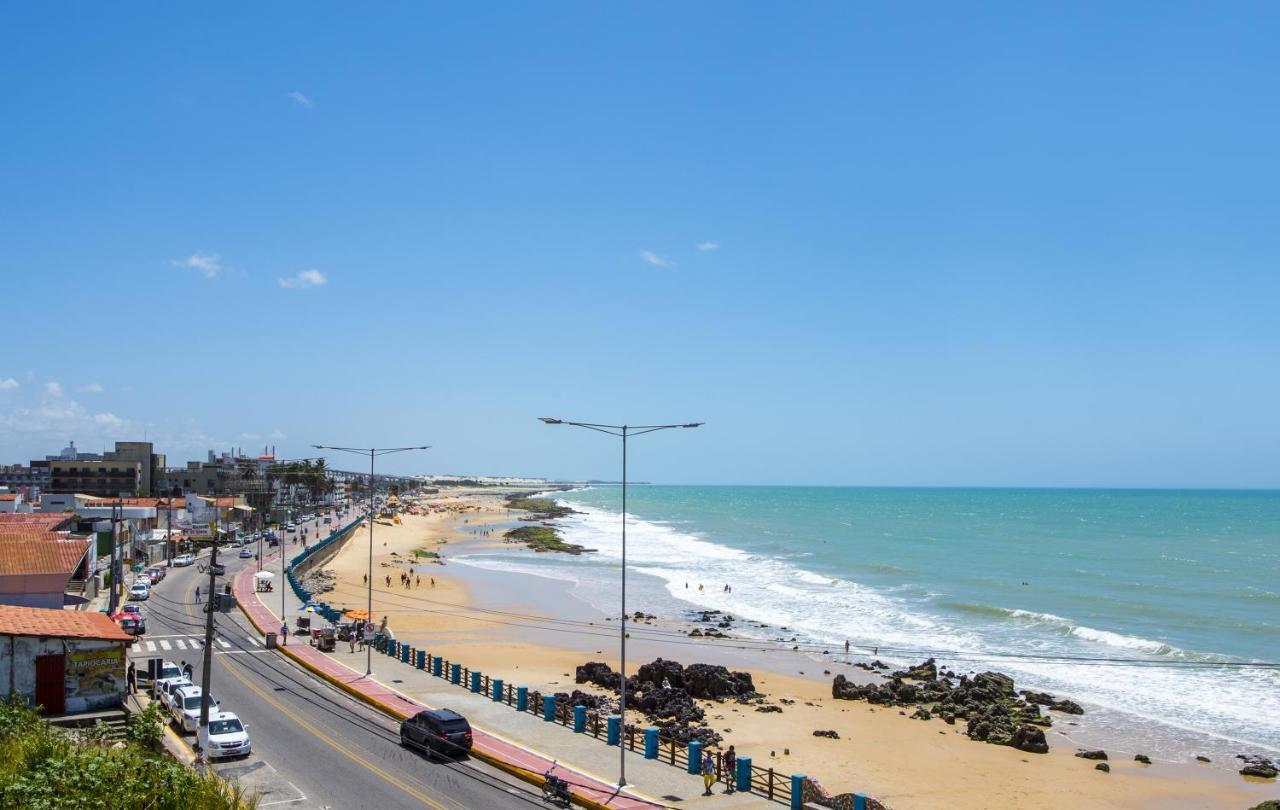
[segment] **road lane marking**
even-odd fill
[[[161,640],[159,643],[162,649],[167,651],[172,649],[172,645],[167,640]]]
[[[351,750],[325,733],[253,683],[231,666],[224,666],[226,670],[262,699],[273,706],[281,713],[309,731],[313,736],[384,779],[388,783],[394,785],[425,804],[438,810],[449,810],[444,805],[385,771],[372,762]]]
[[[222,639],[218,639],[218,644],[225,649],[229,649],[232,645],[226,641]]]
[[[156,643],[152,641],[145,641],[145,650],[148,652],[154,652],[156,649]]]
[[[179,639],[174,642],[179,650],[186,650],[186,644],[183,639]]]

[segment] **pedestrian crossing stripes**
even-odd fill
[[[144,652],[167,651],[172,650],[175,644],[177,649],[198,651],[203,648],[203,639],[195,638],[184,639],[178,638],[172,644],[167,640],[154,641],[150,640],[139,642],[136,647]],[[228,641],[221,639],[216,639],[216,646],[223,649],[231,649],[233,645]],[[253,638],[254,644],[260,644],[257,640]]]

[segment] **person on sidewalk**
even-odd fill
[[[702,763],[702,773],[704,781],[704,796],[712,796],[712,786],[716,780],[715,767],[715,760],[711,752],[707,751],[704,756]]]
[[[736,786],[736,753],[733,745],[730,745],[723,757],[724,776],[727,786],[726,793],[731,794],[735,792]]]
[[[128,688],[131,695],[137,692],[137,679],[136,670],[134,662],[130,661],[127,669],[126,678]]]
[[[197,586],[195,590],[195,598],[196,604],[200,602],[201,591],[200,586]]]
[[[193,666],[189,663],[185,661],[182,661],[181,668],[184,676],[187,680],[191,681],[193,677]]]
[[[279,635],[280,635],[282,646],[287,646],[287,641],[289,633],[287,623],[282,622]]]

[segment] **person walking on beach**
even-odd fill
[[[850,652],[850,643],[847,639],[844,643],[844,651],[847,657]]]
[[[415,587],[420,587],[421,582],[420,575],[415,577]]]
[[[367,573],[363,575],[363,584],[367,585],[368,583],[368,575]]]
[[[436,583],[433,577],[430,580],[431,587],[434,588],[436,584]]]
[[[715,760],[710,751],[705,753],[702,763],[702,772],[704,783],[704,796],[708,796],[712,795],[712,786],[716,778],[715,771]]]
[[[726,793],[731,794],[735,792],[736,770],[736,754],[734,746],[730,745],[723,758],[724,779],[727,785]]]

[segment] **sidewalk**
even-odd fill
[[[711,797],[702,796],[702,778],[665,763],[644,759],[642,753],[627,753],[627,776],[634,786],[621,793],[613,786],[619,758],[618,748],[560,725],[516,710],[376,651],[372,655],[373,677],[364,678],[365,652],[350,653],[345,642],[335,654],[322,654],[302,640],[285,647],[287,654],[345,690],[397,716],[409,716],[425,708],[446,706],[465,714],[472,722],[475,738],[473,754],[509,771],[515,768],[539,776],[550,768],[554,759],[574,763],[557,765],[556,773],[573,784],[574,796],[584,796],[599,806],[629,810],[675,805],[731,807],[783,806],[752,794],[723,794],[724,784],[717,784]],[[256,593],[253,586],[254,567],[247,567],[234,578],[234,590],[238,605],[260,632],[276,632],[282,619]],[[286,615],[296,616],[302,606],[286,583],[277,583],[285,588]],[[274,591],[265,600],[278,609],[281,595]],[[264,566],[278,558],[278,550],[263,559]],[[385,685],[395,681],[396,689]]]

